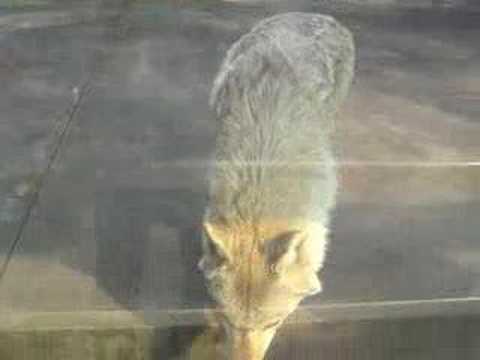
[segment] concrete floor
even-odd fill
[[[63,113],[72,97],[72,89],[88,77],[95,89],[82,108],[65,148],[45,189],[0,290],[0,310],[21,311],[121,309],[198,309],[209,305],[200,274],[194,268],[200,252],[197,227],[204,206],[205,168],[201,165],[212,149],[214,126],[206,104],[212,80],[227,47],[255,21],[276,9],[243,7],[231,4],[219,7],[196,10],[147,5],[138,6],[119,18],[88,12],[87,22],[56,27],[70,9],[49,9],[42,23],[12,21],[25,27],[0,33],[0,80],[3,90],[0,100],[0,251],[6,251],[24,208],[31,180],[46,164],[54,119]],[[429,11],[408,9],[351,11],[308,8],[333,14],[353,30],[358,50],[357,73],[352,92],[338,122],[337,149],[340,165],[341,191],[334,217],[331,249],[323,275],[324,293],[305,302],[309,305],[330,303],[480,296],[480,250],[478,216],[480,209],[480,167],[475,165],[480,155],[480,45],[480,13],[470,10]],[[387,359],[474,359],[465,355],[440,355],[435,344],[416,355],[406,350],[379,357]],[[307,331],[302,330],[281,340],[297,349]],[[339,359],[375,359],[374,355],[335,355]],[[458,348],[479,348],[477,337]],[[305,350],[299,358],[319,358]],[[0,30],[7,19],[0,16]],[[329,334],[320,329],[314,334]]]

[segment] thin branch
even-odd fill
[[[9,248],[5,259],[0,270],[0,284],[2,282],[11,260],[22,238],[33,212],[33,210],[37,204],[40,196],[40,193],[46,183],[47,178],[50,173],[68,134],[74,119],[79,110],[83,100],[91,91],[91,89],[88,81],[81,86],[73,88],[73,96],[70,104],[65,113],[66,120],[63,123],[63,127],[56,138],[53,139],[53,148],[48,158],[46,166],[42,172],[38,177],[35,184],[33,192],[30,196],[26,210],[21,219],[15,236]]]

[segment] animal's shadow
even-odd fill
[[[204,285],[203,277],[197,269],[197,265],[201,252],[198,226],[204,205],[202,197],[190,190],[177,189],[169,190],[122,188],[107,193],[103,192],[96,197],[96,278],[99,285],[107,291],[117,302],[130,309],[197,308],[205,306],[209,301]]]

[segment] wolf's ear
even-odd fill
[[[307,236],[307,234],[301,231],[289,231],[278,236],[267,243],[265,248],[267,261],[270,268],[274,273],[280,274],[285,271],[300,260],[302,247]]]
[[[204,272],[207,277],[215,270],[230,263],[231,259],[230,255],[225,246],[223,239],[224,235],[220,228],[206,222],[203,226],[203,256],[198,265],[200,269]]]
[[[302,289],[300,290],[300,294],[303,296],[309,296],[322,292],[322,285],[316,273],[311,273],[310,275],[306,277],[305,282]]]

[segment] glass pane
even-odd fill
[[[241,112],[240,125],[250,108],[266,116],[268,102],[277,116],[290,116],[290,135],[300,152],[316,141],[334,154],[338,184],[336,203],[324,225],[330,228],[328,251],[318,276],[323,290],[319,294],[305,297],[277,332],[268,348],[266,359],[477,359],[480,292],[479,228],[480,196],[480,67],[479,59],[480,9],[475,1],[442,1],[358,0],[326,1],[255,0],[109,1],[7,0],[0,3],[0,261],[0,359],[218,359],[237,329],[250,334],[250,325],[230,317],[229,308],[239,308],[241,291],[229,297],[223,288],[214,302],[207,280],[197,264],[208,251],[215,252],[215,270],[225,263],[239,269],[242,243],[233,252],[224,234],[219,245],[205,227],[206,209],[212,209],[212,169],[217,166],[221,135],[240,140],[239,132],[222,129],[222,121]],[[267,93],[258,104],[243,103],[226,115],[217,111],[208,102],[228,50],[264,18],[292,11],[331,15],[354,35],[355,65],[353,83],[345,101],[339,105],[331,140],[325,141],[323,123],[304,124],[312,119],[300,115],[310,111],[307,99],[292,117]],[[312,176],[321,179],[324,174],[302,169],[302,162],[285,157],[290,167],[299,166],[293,173],[278,171],[263,192],[286,198],[276,210],[290,221],[287,204],[303,201],[297,190]],[[278,260],[297,238],[288,232],[286,238],[257,226],[267,239],[274,238],[283,245],[267,261],[267,244],[260,265],[252,263],[250,268],[262,274],[258,267]],[[254,360],[260,357],[263,327],[226,357],[239,356]],[[305,56],[322,56],[330,38],[319,36],[320,49],[289,45],[286,60],[309,63]],[[269,292],[278,277],[262,283],[261,295],[246,296],[255,305],[270,297],[287,308],[287,292]],[[276,321],[267,321],[260,304],[247,313],[254,324],[277,327]],[[271,84],[287,84],[297,95],[290,73],[281,67]],[[262,136],[261,144],[275,138],[275,127],[260,135],[251,126],[244,139]],[[229,228],[229,238],[246,238],[248,231]],[[274,38],[285,47],[293,24],[287,21],[285,36]],[[299,279],[281,280],[291,288],[306,280],[288,267]],[[296,74],[299,88],[317,73]],[[334,198],[332,188],[317,188],[321,199]],[[275,73],[275,49],[264,71]],[[227,167],[234,165],[235,154],[223,154]],[[249,288],[250,280],[221,286]],[[251,74],[263,74],[257,62],[251,61]],[[294,105],[299,96],[295,95],[282,105]],[[227,149],[249,151],[240,143]],[[253,145],[252,163],[261,158]],[[312,95],[327,104],[317,88]],[[231,85],[225,98],[241,88]],[[266,218],[256,217],[255,224],[265,224]],[[264,175],[269,164],[259,161]],[[331,75],[323,68],[326,86]],[[248,42],[239,51],[248,54]]]

